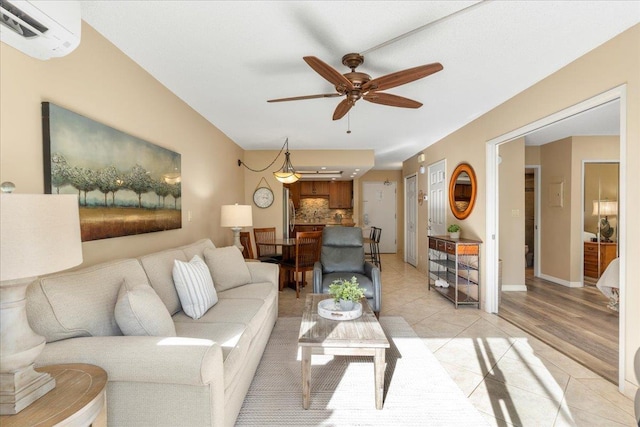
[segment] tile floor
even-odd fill
[[[472,307],[461,307],[456,310],[450,302],[434,291],[428,291],[426,276],[402,261],[401,257],[384,253],[382,257],[383,306],[381,316],[402,316],[413,328],[440,361],[452,378],[492,426],[636,426],[632,401],[619,393],[616,386],[497,316]],[[306,293],[313,291],[310,284],[301,291],[301,298],[296,301],[295,290],[285,289],[280,293],[279,312],[280,317],[301,316]],[[306,280],[310,283],[312,274],[308,272]]]

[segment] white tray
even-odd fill
[[[340,309],[340,306],[332,299],[326,299],[318,302],[318,313],[321,317],[332,320],[352,320],[358,318],[362,315],[362,304],[358,302],[354,303],[354,306],[352,310],[345,311]]]

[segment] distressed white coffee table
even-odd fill
[[[385,366],[385,351],[390,345],[378,321],[365,298],[362,299],[363,313],[361,317],[356,319],[341,321],[326,319],[318,315],[317,310],[318,302],[331,297],[327,294],[308,294],[306,300],[300,328],[298,343],[302,351],[302,393],[304,409],[308,409],[310,404],[311,360],[312,354],[319,354],[353,356],[373,356],[374,360],[375,390],[375,399],[376,409],[382,409]]]

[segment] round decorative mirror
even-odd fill
[[[451,210],[454,216],[458,219],[464,219],[468,217],[472,211],[475,201],[477,189],[477,184],[475,174],[473,169],[468,163],[460,163],[455,169],[452,175],[449,186],[449,201]]]

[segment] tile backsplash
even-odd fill
[[[353,215],[353,209],[329,209],[329,200],[326,198],[304,198],[300,200],[300,206],[296,211],[296,221],[302,222],[303,221],[308,222],[327,223],[338,222],[339,216],[341,214],[343,223],[352,221]]]

